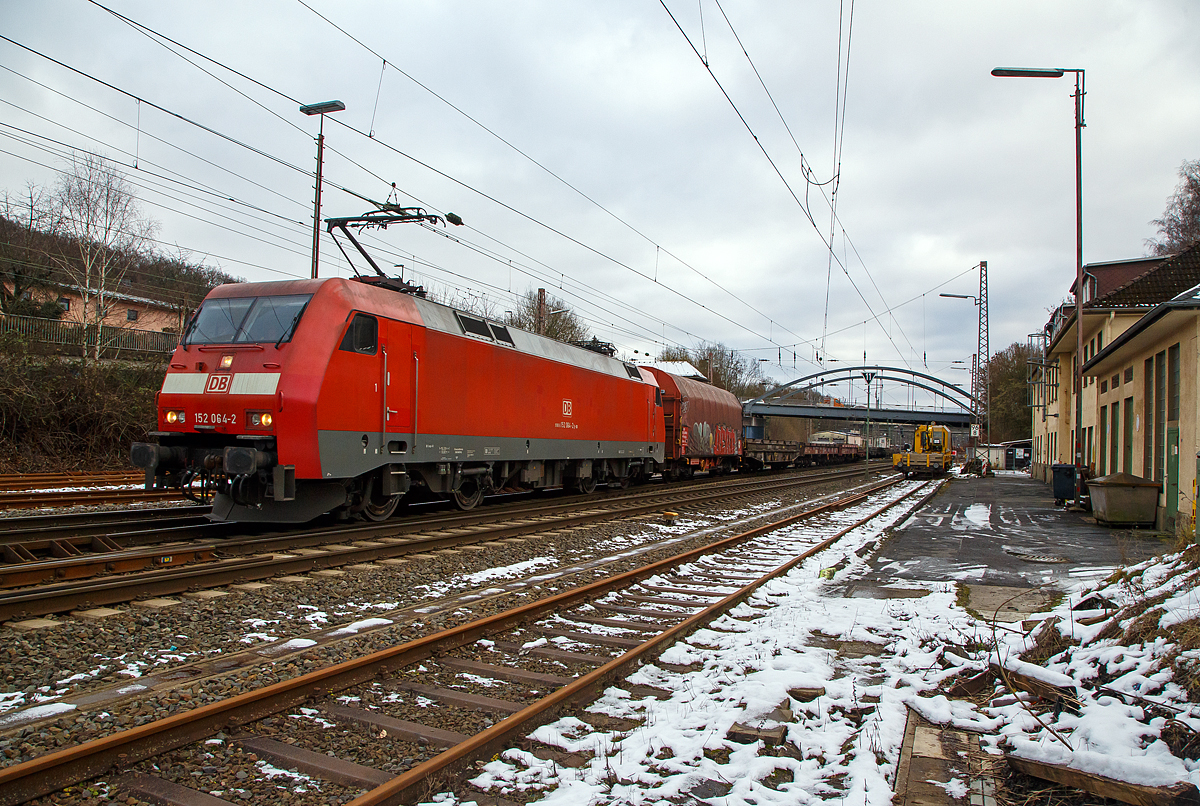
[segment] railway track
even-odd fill
[[[0,804],[15,804],[88,782],[93,792],[160,802],[221,804],[260,798],[274,790],[267,777],[280,773],[308,780],[322,802],[356,796],[352,806],[412,802],[439,791],[471,794],[461,774],[507,748],[532,749],[570,765],[570,754],[549,747],[531,748],[526,738],[535,727],[589,701],[673,643],[755,595],[761,587],[836,544],[844,535],[887,512],[920,506],[916,499],[936,486],[890,480],[801,511],[682,553],[355,658],[0,769]],[[462,681],[489,680],[487,694],[469,691]],[[671,695],[642,686],[639,694],[652,697]],[[411,616],[428,618],[428,608],[419,608]],[[756,606],[769,606],[770,597],[759,597]],[[900,493],[881,496],[899,482]],[[293,791],[286,802],[301,802]]]
[[[0,546],[46,539],[89,537],[93,535],[109,536],[124,531],[137,531],[166,526],[173,527],[186,524],[196,525],[210,522],[205,517],[211,509],[207,506],[198,505],[190,507],[176,507],[153,509],[111,510],[14,516],[0,519]]]
[[[0,476],[0,511],[5,510],[90,505],[126,504],[150,501],[182,500],[178,491],[148,491],[140,488],[130,489],[130,485],[141,485],[144,480],[144,473],[121,473],[87,474],[25,474]]]
[[[755,492],[789,488],[859,475],[861,470],[840,468],[785,477],[739,477],[681,487],[629,489],[598,497],[524,501],[465,513],[438,513],[380,523],[343,524],[289,532],[263,534],[263,527],[254,527],[249,535],[237,535],[238,525],[201,522],[194,514],[178,515],[168,510],[152,525],[135,524],[138,528],[70,535],[0,531],[0,590],[0,616],[0,620],[40,615],[89,606],[116,604],[140,597],[169,595],[196,587],[207,587],[260,579],[280,573],[296,574],[520,535],[538,529],[559,528],[658,511]],[[300,556],[270,555],[304,550]],[[107,578],[116,572],[127,576]]]
[[[80,487],[113,486],[140,483],[144,478],[144,473],[140,471],[108,471],[95,473],[87,472],[39,473],[17,474],[0,474],[0,491],[27,491],[58,487]]]

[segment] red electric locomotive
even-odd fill
[[[176,486],[213,502],[213,518],[244,521],[302,522],[332,510],[376,521],[389,517],[410,487],[420,487],[470,509],[491,489],[573,486],[588,493],[599,483],[625,483],[657,473],[665,459],[663,397],[654,377],[632,364],[515,329],[424,299],[399,280],[363,277],[222,285],[211,292],[188,324],[159,393],[157,442],[134,444],[131,454],[134,464],[145,469],[147,486]]]

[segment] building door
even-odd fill
[[[1166,433],[1167,466],[1165,496],[1165,524],[1168,529],[1173,529],[1175,520],[1178,510],[1179,488],[1179,426],[1168,426]]]
[[[1120,471],[1119,458],[1119,448],[1121,436],[1120,427],[1120,401],[1115,401],[1111,407],[1110,438],[1110,452],[1109,473],[1116,473]]]
[[[1133,397],[1129,397],[1124,400],[1123,413],[1123,426],[1122,471],[1132,475],[1133,459]]]
[[[1097,456],[1098,462],[1098,475],[1103,476],[1107,474],[1108,462],[1108,407],[1102,406],[1099,413],[1098,435],[1099,443]]]

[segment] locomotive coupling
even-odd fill
[[[149,471],[159,468],[171,469],[181,467],[187,462],[187,448],[180,446],[165,446],[153,443],[133,443],[130,452],[130,457],[132,464],[137,467]]]
[[[225,447],[223,462],[225,472],[230,476],[245,475],[254,473],[260,469],[267,469],[276,463],[276,456],[272,453],[261,451],[251,447]]]

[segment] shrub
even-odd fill
[[[130,442],[142,440],[155,425],[155,399],[165,369],[160,364],[113,361],[88,365],[76,359],[0,355],[0,473],[78,470],[132,469],[128,456]]]

